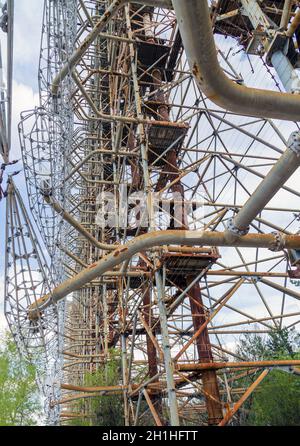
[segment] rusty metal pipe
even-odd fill
[[[294,366],[300,366],[300,360],[292,360],[272,360],[252,361],[230,362],[219,362],[197,363],[191,363],[179,364],[176,366],[176,370],[181,371],[187,371],[210,370],[217,370],[231,368],[229,369],[240,368],[257,368],[261,367],[266,368],[279,367]]]
[[[220,232],[173,230],[168,230],[164,231],[154,231],[140,236],[119,247],[113,252],[108,254],[97,262],[89,266],[73,277],[65,281],[55,288],[52,293],[44,296],[29,307],[29,317],[33,319],[37,316],[39,311],[62,299],[74,291],[79,289],[107,271],[111,270],[118,265],[131,258],[136,254],[144,251],[155,246],[159,246],[177,243],[190,246],[196,245],[221,246],[232,246],[274,249],[277,245],[277,239],[276,234],[250,234],[243,236],[236,236],[229,232]],[[290,235],[282,234],[281,239],[281,249],[285,248],[290,249],[300,249],[300,235]]]
[[[250,386],[244,394],[237,403],[235,403],[232,409],[228,411],[224,418],[223,419],[218,425],[219,426],[225,426],[232,418],[242,405],[249,397],[251,394],[257,387],[268,374],[270,370],[266,369],[259,376]]]
[[[44,195],[44,200],[67,222],[82,235],[94,246],[99,249],[104,250],[108,250],[112,251],[116,249],[117,245],[112,245],[100,242],[81,225],[77,220],[73,218],[71,214],[64,210],[60,204],[52,197],[48,195]]]
[[[246,87],[235,83],[226,76],[220,66],[218,61],[207,0],[172,0],[188,61],[191,69],[201,91],[203,91],[209,100],[226,110],[229,110],[235,113],[261,117],[295,121],[299,120],[300,116],[300,99],[298,95],[287,93],[283,93]]]
[[[249,225],[286,182],[296,171],[300,164],[300,132],[293,132],[290,137],[288,143],[288,147],[263,180],[242,208],[233,219],[229,221],[228,228],[229,231],[242,235],[246,234],[249,230]]]

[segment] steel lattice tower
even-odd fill
[[[298,285],[299,269],[299,192],[293,175],[299,164],[299,127],[295,119],[284,116],[284,107],[243,111],[252,101],[221,108],[219,98],[205,78],[206,69],[196,58],[197,31],[186,25],[192,8],[196,17],[201,0],[186,1],[186,11],[181,14],[179,1],[45,0],[42,43],[39,72],[40,107],[23,113],[19,129],[30,209],[30,215],[11,179],[7,201],[6,313],[19,347],[33,361],[38,361],[48,406],[50,424],[86,420],[93,425],[92,400],[98,397],[122,397],[125,425],[140,425],[150,421],[155,425],[222,425],[232,422],[243,402],[256,388],[272,367],[288,366],[293,373],[299,361],[251,362],[239,357],[230,346],[241,333],[268,333],[275,329],[298,326],[300,313]],[[207,23],[214,33],[217,47],[213,52],[230,85],[240,88],[249,81],[257,87],[262,78],[266,78],[272,88],[296,92],[280,94],[291,101],[290,111],[296,109],[297,95],[298,25],[288,32],[289,21],[298,18],[297,5],[291,1],[265,2],[250,2],[220,1],[211,3]],[[119,383],[87,386],[85,376],[108,366],[116,357],[120,363]],[[248,388],[239,387],[239,380],[248,375],[253,375],[253,384]],[[234,39],[239,39],[238,48],[233,56]],[[211,78],[222,76],[211,71]],[[280,71],[283,62],[288,68]]]

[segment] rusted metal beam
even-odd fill
[[[227,292],[225,294],[222,298],[219,299],[219,305],[209,317],[207,318],[190,339],[181,349],[176,355],[175,357],[175,361],[179,361],[178,360],[182,355],[205,330],[211,321],[225,305],[232,296],[237,290],[244,282],[244,279],[240,279],[236,284],[234,284],[232,288]]]
[[[300,11],[299,8],[292,20],[291,23],[286,32],[286,36],[291,38],[300,24]]]
[[[267,369],[262,372],[259,376],[251,385],[237,403],[234,404],[233,408],[229,410],[223,419],[218,425],[219,426],[225,426],[231,420],[234,415],[240,408],[244,402],[248,399],[251,394],[257,387],[268,374],[271,371]]]
[[[144,396],[146,400],[152,415],[154,419],[157,426],[163,426],[163,424],[156,410],[148,393],[146,389],[144,389],[143,392]]]
[[[65,297],[72,292],[79,289],[99,276],[132,257],[139,252],[158,246],[175,243],[189,245],[230,246],[261,248],[273,249],[277,247],[278,241],[276,234],[248,234],[244,236],[235,236],[226,232],[188,231],[169,230],[165,231],[155,231],[139,236],[107,255],[97,262],[84,269],[74,277],[65,281],[57,287],[49,294],[44,296],[38,300],[28,308],[29,317],[34,318],[38,315],[36,312],[40,311]],[[280,248],[296,249],[300,249],[300,235],[281,235],[281,244]]]
[[[81,224],[68,212],[49,194],[45,193],[44,196],[45,201],[67,222],[82,235],[94,246],[99,249],[104,250],[108,250],[112,251],[116,249],[116,245],[112,245],[104,243],[99,242],[95,237],[86,230],[82,224]]]
[[[205,397],[208,415],[208,425],[215,425],[219,423],[223,416],[217,377],[215,370],[204,370],[201,377],[202,378],[203,388],[205,392]],[[199,283],[194,284],[188,293],[194,328],[196,332],[206,323],[205,310],[203,305]],[[207,327],[207,326],[196,339],[196,345],[198,353],[199,362],[202,363],[213,361],[213,357]],[[193,281],[193,277],[187,277],[187,286]]]
[[[271,367],[300,366],[300,360],[292,360],[272,360],[252,361],[230,362],[222,362],[200,363],[180,363],[176,365],[176,369],[180,371],[190,371],[213,370],[243,368],[248,368]]]
[[[122,391],[128,387],[120,385],[110,386],[97,386],[93,387],[87,386],[80,386],[68,384],[61,384],[61,389],[67,390],[71,390],[76,391],[88,393],[99,392],[115,392]]]

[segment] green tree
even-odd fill
[[[246,425],[271,426],[296,426],[300,425],[300,376],[289,373],[289,370],[275,369],[270,372],[257,389],[248,400],[244,406],[245,410],[240,413],[240,417],[239,424]],[[300,337],[294,328],[290,330],[284,329],[272,331],[268,336],[260,336],[256,334],[246,334],[241,337],[237,350],[237,354],[247,360],[298,359],[300,359]],[[258,375],[256,374],[241,381],[236,385],[248,387],[251,383]]]
[[[106,395],[94,398],[90,402],[91,406],[91,410],[95,415],[95,420],[94,425],[101,426],[120,426],[124,425],[123,403],[123,399],[122,395]],[[115,356],[119,354],[110,350],[110,358],[104,365],[94,372],[85,374],[85,385],[90,386],[112,386],[120,384],[121,370],[121,362],[119,358]]]
[[[262,383],[258,391],[254,396],[249,414],[246,423],[247,425],[266,426],[300,426],[300,377],[288,373],[274,368],[269,374]]]
[[[91,398],[92,399],[78,401],[73,407],[78,413],[87,412],[91,416],[87,419],[76,419],[68,422],[69,425],[77,425],[84,426],[88,425],[99,426],[124,426],[124,419],[123,396],[119,394],[109,395],[110,394]],[[83,385],[92,387],[97,386],[114,386],[120,384],[121,378],[121,367],[120,354],[117,350],[111,349],[109,353],[110,358],[96,370],[92,372],[85,372]]]
[[[19,354],[11,335],[6,332],[2,337],[0,343],[0,426],[23,426],[36,425],[39,413],[40,407],[38,388],[35,381],[35,367],[22,359]]]

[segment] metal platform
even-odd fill
[[[167,82],[171,81],[174,75],[173,70],[169,67],[167,69],[167,62],[170,55],[171,50],[171,46],[167,45],[165,40],[160,39],[155,42],[151,42],[143,40],[137,40],[137,47],[138,69],[138,75],[141,82],[145,84],[150,84],[153,82],[152,77],[150,72],[149,74],[149,67],[160,69],[163,73],[163,77]]]
[[[160,157],[167,149],[171,148],[179,151],[182,146],[185,137],[188,131],[189,127],[187,124],[181,123],[172,123],[168,123],[152,125],[149,130],[149,162],[150,164],[154,163],[156,159]],[[161,157],[155,165],[160,165],[165,163],[166,161],[165,157]]]
[[[197,275],[211,264],[216,262],[220,257],[219,250],[218,252],[217,248],[212,247],[208,253],[176,253],[170,252],[163,254],[161,260],[167,268],[168,274],[173,275],[182,276],[186,277],[187,276]]]

